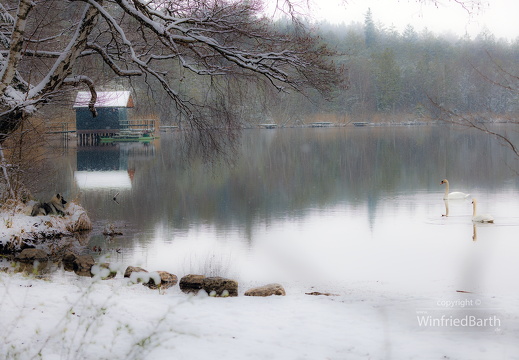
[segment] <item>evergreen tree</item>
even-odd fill
[[[385,51],[375,57],[376,73],[377,108],[380,111],[394,111],[398,103],[400,97],[401,87],[401,71],[399,66],[397,65],[394,52],[390,49],[386,49]]]
[[[364,27],[365,39],[365,43],[367,48],[371,48],[375,46],[376,42],[377,32],[375,24],[373,20],[372,13],[370,8],[368,8],[368,10],[365,16]]]

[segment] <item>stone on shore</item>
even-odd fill
[[[205,276],[201,275],[190,274],[181,278],[179,285],[182,292],[187,293],[191,293],[196,294],[202,289]]]
[[[207,277],[203,279],[203,283],[202,288],[206,291],[209,296],[224,297],[230,296],[233,297],[238,296],[238,282],[234,280],[228,279],[221,277]]]
[[[84,276],[92,276],[91,270],[93,265],[95,264],[95,262],[94,258],[90,255],[80,255],[75,258],[73,264],[74,271],[77,275]]]
[[[157,271],[153,273],[150,273],[150,279],[147,283],[143,283],[143,284],[151,289],[166,289],[171,287],[177,284],[178,280],[177,276],[164,271]],[[153,275],[155,274],[154,273],[158,274],[160,279],[160,283],[158,284],[156,283],[157,277]]]
[[[66,228],[69,232],[74,233],[84,231],[91,230],[93,226],[91,221],[85,210],[81,206],[71,203],[67,208],[67,212],[71,215],[68,215],[65,224]]]
[[[148,271],[140,267],[138,267],[128,266],[125,271],[124,276],[126,278],[130,278],[132,273],[135,272],[143,272],[147,273]]]
[[[41,249],[27,248],[23,250],[16,256],[17,260],[22,262],[43,261],[47,261],[48,259],[48,254],[43,250]]]
[[[102,280],[106,280],[114,278],[117,274],[117,270],[112,269],[109,263],[101,263],[101,264],[93,266],[91,271],[96,275],[100,276]]]
[[[287,295],[282,285],[275,283],[272,284],[268,284],[260,287],[252,288],[246,291],[244,295],[247,296],[259,296],[264,297],[274,295],[283,296]]]
[[[67,251],[62,258],[62,262],[65,270],[68,271],[74,271],[74,261],[76,260],[77,256],[77,255],[70,251]]]
[[[62,258],[62,262],[65,263],[69,264],[73,264],[75,260],[77,257],[77,255],[70,251],[69,251],[65,253]]]

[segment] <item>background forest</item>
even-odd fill
[[[438,35],[426,30],[418,33],[409,25],[402,34],[391,28],[377,23],[369,10],[363,24],[344,25],[318,24],[322,39],[345,55],[340,59],[348,70],[348,90],[338,89],[332,102],[319,102],[307,111],[325,111],[350,115],[355,119],[364,118],[372,120],[375,114],[406,116],[414,120],[424,117],[436,117],[440,115],[439,107],[446,108],[460,114],[476,114],[487,119],[511,117],[519,111],[518,76],[516,70],[519,59],[519,38],[512,42],[496,38],[488,32],[483,32],[474,39],[468,37],[458,38],[446,35]]]
[[[345,54],[344,61],[349,73],[349,90],[338,92],[335,101],[330,105],[321,104],[330,111],[345,112],[358,116],[379,112],[393,114],[407,114],[435,116],[437,112],[437,105],[462,113],[492,114],[499,117],[517,113],[518,109],[517,75],[514,71],[519,60],[519,43],[517,39],[513,42],[497,39],[491,33],[483,32],[474,39],[468,37],[458,38],[436,35],[426,30],[418,33],[409,25],[402,34],[393,29],[376,24],[372,15],[368,10],[363,25],[341,25],[319,24],[323,39]]]

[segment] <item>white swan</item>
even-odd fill
[[[446,185],[445,189],[445,193],[443,199],[445,200],[467,199],[470,195],[462,192],[453,192],[449,193],[449,183],[447,179],[443,179],[440,184],[444,184]]]
[[[473,208],[473,215],[472,220],[473,222],[490,223],[494,223],[494,218],[490,215],[486,214],[482,215],[477,215],[476,210],[476,199],[473,198],[472,200]]]

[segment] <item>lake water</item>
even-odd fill
[[[249,282],[289,282],[312,286],[332,282],[343,284],[366,281],[388,283],[396,289],[448,289],[470,291],[518,291],[516,276],[519,272],[519,164],[511,151],[481,132],[447,126],[353,127],[262,130],[244,130],[238,152],[231,162],[212,166],[195,159],[189,162],[183,161],[177,133],[164,134],[152,144],[124,144],[69,149],[59,176],[55,182],[57,188],[71,198],[81,193],[81,202],[96,225],[86,246],[102,248],[101,255],[108,255],[110,261],[183,275],[190,273],[226,276]],[[444,177],[450,181],[450,190],[468,192],[478,199],[478,212],[493,214],[496,223],[473,226],[471,200],[449,201],[449,216],[445,218],[444,186],[439,184]],[[101,234],[104,227],[111,224],[124,235],[111,238]],[[517,139],[517,135],[509,128],[506,135]]]

